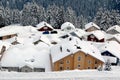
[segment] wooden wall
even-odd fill
[[[103,62],[85,53],[81,51],[79,51],[74,54],[68,55],[70,56],[65,57],[60,60],[58,60],[58,61],[54,63],[54,71],[68,70],[68,66],[69,68],[69,70],[80,69],[80,70],[87,69],[94,69],[99,68],[97,67],[101,65],[102,67],[103,63]],[[69,61],[69,63],[66,62]],[[62,67],[62,69],[59,68]],[[63,62],[62,64],[60,63]],[[79,58],[80,56],[80,60]]]

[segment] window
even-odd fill
[[[2,37],[0,37],[0,40],[2,40]]]
[[[97,64],[97,61],[95,59],[95,64]]]
[[[80,55],[78,58],[78,61],[82,60],[81,59]]]
[[[67,30],[71,30],[72,28],[68,26],[67,29]]]
[[[71,68],[67,67],[65,68],[68,70]]]
[[[63,61],[60,61],[60,64],[63,64]]]
[[[97,67],[94,68],[97,69]]]
[[[60,70],[63,70],[63,67],[60,67]]]
[[[80,68],[80,64],[79,63],[78,68]]]
[[[87,68],[90,69],[90,67]]]
[[[47,28],[49,27],[44,27],[45,30],[49,29]]]
[[[11,38],[11,35],[8,35],[7,38]]]
[[[91,64],[91,62],[92,61],[88,60],[88,63]]]
[[[69,64],[70,62],[71,61],[67,60],[66,63]]]

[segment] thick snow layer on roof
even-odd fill
[[[71,35],[74,36],[81,37],[85,35],[86,33],[84,30],[80,29],[75,29],[75,30],[70,32]]]
[[[45,36],[49,39],[50,42],[60,42],[61,41],[58,34],[50,34],[48,35]]]
[[[114,35],[112,36],[120,42],[120,34],[116,34]]]
[[[104,62],[104,60],[101,55],[100,52],[96,47],[85,41],[81,41],[77,38],[73,37],[69,38],[65,40],[64,40],[58,44],[52,47],[51,50],[52,58],[53,62],[55,62],[65,57],[78,51],[82,51],[85,52],[85,53],[90,55]],[[77,49],[76,45],[77,46],[81,48],[82,49]],[[61,50],[62,47],[62,52]]]
[[[98,29],[100,29],[100,27],[94,23],[92,22],[89,23],[85,25],[85,30],[89,29],[89,28],[94,26],[95,27]]]
[[[105,36],[104,32],[100,30],[95,30],[97,31],[88,32],[88,34],[92,34],[99,40],[106,38],[105,37]]]
[[[75,29],[75,27],[72,23],[68,22],[66,22],[61,25],[61,30],[67,30],[69,27],[70,29],[71,30]]]
[[[38,45],[27,44],[27,45],[18,44],[20,45],[11,46],[5,53],[1,61],[1,66],[8,67],[19,67],[27,65],[31,65],[32,67],[41,68],[45,68],[46,71],[50,71],[51,70],[50,66],[50,62],[49,51],[47,48],[49,47],[43,43],[42,43]],[[39,45],[39,49],[38,47]],[[44,45],[44,49],[43,47]]]
[[[28,34],[29,33],[37,32],[37,31],[34,27],[30,26],[23,26],[13,25],[9,25],[11,26],[7,26],[0,29],[0,36],[10,35],[13,34],[17,34],[19,36],[23,36],[24,34],[24,36]]]
[[[116,25],[111,27],[107,30],[107,32],[111,30],[117,30],[115,31],[120,32],[120,26]]]
[[[51,25],[44,21],[40,22],[40,23],[36,25],[37,29],[41,29],[42,27],[46,26],[52,29],[54,28],[51,26]]]
[[[107,42],[102,46],[99,48],[101,52],[109,51],[109,52],[120,59],[120,47],[119,49],[120,45],[120,44],[115,41],[110,41],[108,42]]]

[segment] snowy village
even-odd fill
[[[120,21],[120,1],[118,0],[60,0],[0,0],[0,80],[119,80],[120,78]]]
[[[118,66],[119,64],[120,54],[119,50],[120,52],[119,46],[120,48],[120,42],[119,38],[120,38],[119,32],[120,28],[118,25],[116,25],[108,29],[106,32],[101,30],[100,29],[95,23],[91,22],[85,25],[85,29],[84,30],[76,28],[75,27],[72,23],[68,22],[66,22],[61,25],[61,29],[54,29],[51,25],[44,21],[39,23],[36,27],[28,26],[13,25],[4,27],[0,29],[0,40],[1,38],[0,44],[1,48],[0,57],[0,66],[1,71],[6,71],[27,72],[49,72],[56,71],[71,70],[80,69],[78,70],[95,69],[102,68],[105,63],[109,61],[110,65]]]

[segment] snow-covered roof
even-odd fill
[[[76,37],[70,37],[70,38],[64,40],[58,44],[52,47],[51,50],[52,58],[53,62],[55,62],[71,54],[73,54],[77,52],[78,51],[83,51],[83,52],[92,56],[104,62],[104,60],[101,56],[100,52],[96,47],[85,41],[81,41]],[[80,47],[82,49],[77,49],[76,46]],[[59,49],[62,48],[62,51]],[[71,41],[70,39],[71,38]],[[70,51],[67,51],[68,50]]]
[[[61,30],[67,30],[69,27],[70,29],[71,30],[75,29],[75,27],[72,23],[68,22],[66,22],[61,25]]]
[[[113,35],[115,39],[117,39],[120,43],[120,34],[117,34]]]
[[[71,35],[75,35],[74,34],[79,37],[81,37],[85,35],[87,33],[83,30],[81,29],[77,29],[77,27],[74,31],[70,32]]]
[[[99,40],[106,38],[105,37],[105,33],[103,31],[99,30],[94,30],[96,31],[88,32],[88,35],[92,34]]]
[[[112,35],[106,39],[108,39],[115,38],[119,43],[120,41],[120,34],[114,34],[116,35]]]
[[[12,46],[5,52],[3,57],[1,61],[1,66],[6,67],[19,67],[24,66],[29,64],[30,65],[33,67],[38,68],[45,68],[46,71],[50,71],[51,67],[50,69],[50,61],[49,52],[49,48],[46,44],[41,42],[42,43],[37,44],[39,45],[28,44],[26,45],[20,44]]]
[[[120,26],[116,25],[113,26],[107,29],[107,32],[111,30],[115,30],[120,33]]]
[[[120,47],[119,49],[120,45],[120,44],[115,41],[109,41],[107,42],[102,46],[99,48],[101,52],[108,51],[112,54],[120,59]]]
[[[95,28],[100,29],[100,27],[94,23],[92,22],[88,23],[85,25],[85,30],[89,29],[91,27],[97,27]]]
[[[108,59],[109,61],[110,59],[110,63],[116,63],[117,62],[117,58],[109,56],[103,56],[103,57],[106,63]]]
[[[13,25],[9,25],[11,26],[6,26],[2,28],[0,28],[0,36],[4,36],[13,34],[17,34],[19,36],[27,35],[28,33],[37,32],[37,31],[34,27],[30,26],[25,26]]]
[[[37,29],[41,29],[42,27],[46,26],[52,29],[54,28],[51,26],[51,25],[44,21],[43,21],[38,24],[36,26]]]

